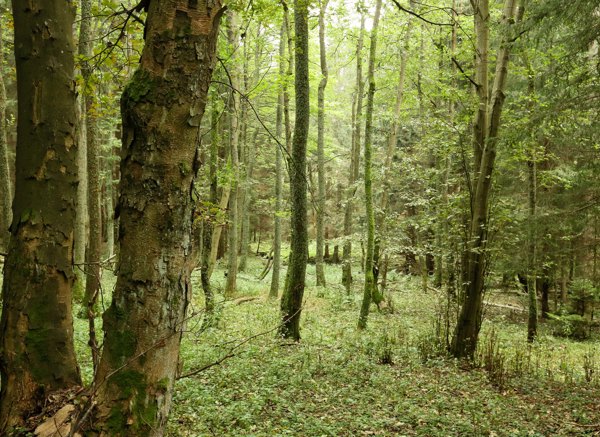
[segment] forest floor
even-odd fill
[[[276,335],[279,319],[279,302],[267,299],[270,276],[261,281],[257,279],[264,260],[252,258],[247,271],[239,274],[237,299],[220,302],[218,323],[215,328],[201,329],[203,299],[198,277],[193,276],[195,300],[193,307],[199,314],[190,319],[182,346],[182,375],[207,366],[202,372],[177,381],[168,431],[168,436],[414,436],[600,436],[600,343],[597,338],[582,343],[550,336],[550,325],[542,324],[538,341],[530,347],[525,341],[526,324],[520,311],[511,308],[525,306],[524,297],[492,294],[486,298],[497,304],[488,307],[475,367],[443,357],[445,300],[441,292],[420,290],[420,280],[392,273],[389,278],[389,293],[393,307],[379,313],[374,306],[367,330],[358,333],[356,326],[361,296],[360,279],[355,285],[354,293],[348,298],[340,284],[340,266],[326,265],[328,287],[315,287],[314,265],[308,267],[305,303],[302,315],[302,341],[297,344],[282,342]],[[90,382],[91,369],[87,340],[87,322],[77,318],[75,325],[77,347],[84,378]],[[217,269],[212,277],[216,290],[223,290],[224,270]],[[115,278],[105,273],[103,283],[105,291],[110,291]]]

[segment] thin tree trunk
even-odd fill
[[[364,82],[362,76],[362,52],[364,41],[365,15],[361,10],[361,23],[356,52],[356,91],[353,99],[352,116],[352,142],[349,173],[344,214],[344,227],[343,231],[344,239],[343,251],[342,282],[346,289],[348,296],[351,292],[352,280],[352,257],[351,259],[352,245],[351,238],[353,231],[353,204],[359,172],[361,143],[362,110],[364,87]]]
[[[180,341],[185,325],[185,314],[191,295],[190,275],[195,263],[193,246],[192,225],[194,203],[190,194],[193,190],[193,180],[200,162],[198,158],[199,128],[204,110],[214,62],[219,23],[223,10],[218,0],[202,7],[194,2],[178,2],[177,7],[170,1],[153,0],[149,2],[145,33],[146,41],[139,68],[122,95],[123,137],[119,207],[120,215],[120,249],[118,277],[111,305],[104,315],[105,336],[103,353],[94,384],[97,393],[95,415],[92,427],[102,436],[163,436],[167,422],[178,363]]]
[[[376,216],[376,224],[379,231],[379,235],[375,240],[374,252],[375,280],[376,285],[378,282],[379,260],[383,251],[381,239],[382,235],[385,239],[386,227],[386,223],[385,219],[388,215],[389,197],[390,188],[389,185],[389,173],[391,169],[393,157],[397,145],[398,133],[398,125],[404,97],[404,87],[408,57],[409,42],[411,37],[412,25],[412,20],[409,20],[404,38],[404,43],[400,59],[400,69],[398,79],[396,97],[396,102],[387,144],[382,179],[384,185],[379,212]]]
[[[85,275],[86,248],[88,241],[88,222],[89,218],[88,205],[88,180],[87,159],[88,152],[87,145],[87,131],[85,128],[85,117],[86,111],[85,96],[80,96],[79,118],[79,125],[84,127],[79,130],[79,142],[82,146],[78,148],[77,167],[78,171],[77,202],[77,206],[74,251],[75,262],[78,266],[75,270],[76,276],[76,280],[74,288],[74,293],[77,300],[82,300],[85,293],[86,282]],[[81,301],[86,306],[85,302]]]
[[[230,73],[233,88],[231,91],[230,100],[229,151],[229,155],[232,172],[231,193],[229,200],[228,247],[228,262],[227,279],[224,292],[226,297],[231,297],[236,293],[238,265],[239,219],[238,207],[240,195],[239,185],[240,181],[239,144],[240,129],[239,122],[241,107],[239,93],[236,91],[240,90],[238,73],[236,63],[236,56],[232,55],[230,59],[233,66]],[[237,14],[231,11],[229,18],[228,38],[233,50],[235,51],[239,42]]]
[[[274,299],[278,297],[281,263],[281,216],[283,204],[283,156],[281,147],[278,143],[275,148],[276,154],[275,171],[276,169],[275,194],[274,232],[273,249],[272,273],[269,297]],[[285,39],[288,31],[287,26],[287,21],[283,20],[280,33],[279,50],[279,74],[280,80],[285,80],[284,76],[285,72],[285,52],[286,44]],[[276,139],[281,142],[283,131],[283,109],[284,101],[283,88],[281,87],[278,94],[278,100],[276,116]]]
[[[327,85],[328,77],[328,72],[326,56],[325,33],[325,16],[328,0],[321,0],[321,4],[319,14],[319,36],[321,79],[318,88],[318,120],[317,143],[318,194],[316,209],[316,255],[315,259],[316,271],[316,282],[317,286],[325,286],[326,283],[323,264],[324,234],[325,196],[325,160],[324,156],[325,112],[325,89]]]
[[[73,344],[72,287],[74,282],[73,255],[77,192],[77,103],[74,85],[74,45],[72,28],[76,10],[59,2],[13,0],[18,109],[16,177],[16,188],[13,206],[14,219],[8,253],[5,261],[0,328],[0,435],[7,435],[11,427],[22,425],[27,417],[41,410],[50,392],[82,384]]]
[[[286,146],[288,155],[291,154],[292,146],[292,124],[290,112],[290,98],[288,88],[288,80],[291,81],[294,70],[294,42],[292,30],[289,17],[289,10],[286,2],[282,2],[283,8],[283,18],[286,28],[288,51],[287,49],[288,57],[287,75],[288,79],[283,81],[283,107],[285,132]]]
[[[306,153],[309,126],[310,108],[309,95],[308,52],[309,47],[308,42],[309,35],[308,28],[308,0],[294,0],[295,46],[295,89],[296,115],[291,155],[289,164],[290,172],[291,228],[290,258],[281,305],[282,324],[280,330],[281,335],[285,338],[300,341],[300,321],[305,285],[306,266],[308,255],[307,195]]]
[[[8,148],[6,126],[6,90],[3,75],[0,75],[0,250],[5,252],[8,248],[10,236],[9,228],[11,224],[12,216],[11,204],[12,202],[12,188],[8,152]],[[0,23],[0,68],[4,69],[5,65],[3,37],[3,23]]]
[[[242,114],[242,120],[241,120],[243,132],[242,150],[243,164],[243,180],[240,185],[241,191],[240,202],[242,206],[240,213],[241,235],[239,271],[245,271],[247,267],[248,254],[251,252],[250,245],[250,206],[252,203],[252,190],[251,184],[254,168],[254,157],[256,146],[256,142],[259,130],[255,129],[251,141],[248,141],[248,103],[245,99],[241,102]],[[256,43],[254,55],[254,70],[252,80],[253,86],[259,84],[260,80],[260,22],[257,27]],[[248,44],[244,44],[244,91],[246,95],[250,90],[248,72],[248,56],[247,52]],[[259,97],[255,97],[252,102],[253,107],[260,107]]]
[[[528,318],[527,341],[531,343],[537,337],[538,320],[537,285],[537,248],[536,225],[537,189],[537,166],[535,149],[537,145],[533,144],[530,154],[530,159],[527,163],[528,171],[528,184],[529,206],[528,241]],[[526,58],[529,79],[528,92],[533,100],[535,89],[534,77],[529,63]]]
[[[224,224],[220,223],[214,223],[211,239],[210,255],[208,270],[208,277],[211,277],[215,267],[219,252],[219,244],[221,239],[221,235],[223,230]],[[218,207],[219,211],[226,211],[230,196],[231,192],[231,184],[227,184],[222,187],[221,197],[219,201]]]
[[[365,201],[367,228],[367,245],[365,257],[365,280],[363,298],[358,324],[358,329],[365,329],[366,327],[371,302],[375,296],[377,284],[375,282],[373,268],[375,229],[375,217],[373,204],[372,181],[372,140],[373,134],[372,129],[375,86],[375,62],[377,50],[377,36],[382,0],[377,0],[371,35],[368,73],[367,80],[369,84],[367,99],[365,131],[364,168]]]
[[[212,247],[214,230],[217,220],[217,214],[209,213],[208,219],[203,222],[202,239],[202,243],[203,247],[201,257],[201,282],[205,297],[205,312],[203,322],[203,327],[207,328],[213,326],[215,321],[215,317],[214,294],[210,282],[210,260],[212,252]],[[220,115],[216,105],[216,93],[213,93],[212,117],[211,122],[211,138],[209,164],[209,176],[210,192],[209,203],[211,210],[217,205],[218,188],[217,167],[219,140],[219,125]]]
[[[528,252],[529,257],[528,276],[528,302],[529,306],[528,319],[527,342],[533,342],[537,335],[538,316],[537,293],[537,276],[536,272],[537,260],[537,249],[535,229],[537,195],[537,185],[536,181],[537,177],[535,155],[533,155],[531,159],[527,164],[528,168],[529,196],[529,230],[528,235],[529,245]]]
[[[91,0],[81,0],[81,16],[79,42],[79,53],[82,59],[81,71],[84,84],[84,89],[81,97],[83,112],[81,116],[83,121],[82,128],[85,132],[85,142],[80,144],[81,148],[87,148],[87,173],[88,179],[87,196],[89,232],[85,271],[86,277],[83,307],[88,319],[89,329],[89,345],[91,349],[94,369],[96,369],[99,358],[95,327],[96,305],[101,279],[101,270],[100,266],[101,254],[102,224],[100,198],[100,172],[98,134],[94,88],[92,81],[92,71],[88,61],[92,54],[92,5]]]

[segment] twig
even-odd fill
[[[478,89],[480,88],[480,85],[475,82],[464,70],[461,65],[456,59],[453,55],[451,59],[453,63],[459,70],[463,75],[466,78]]]

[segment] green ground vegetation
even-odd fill
[[[532,346],[526,343],[526,296],[496,292],[489,293],[485,322],[475,364],[468,366],[444,355],[445,319],[449,307],[442,292],[422,293],[419,279],[392,272],[389,279],[389,306],[382,312],[375,311],[367,331],[356,331],[356,319],[360,305],[361,282],[354,282],[354,294],[349,299],[340,283],[340,267],[326,264],[327,289],[317,289],[314,265],[308,268],[308,285],[302,319],[302,342],[284,343],[276,336],[279,319],[279,302],[267,299],[270,279],[258,280],[264,260],[251,257],[248,271],[238,275],[238,297],[226,302],[219,294],[217,327],[202,330],[202,297],[199,275],[194,275],[195,297],[181,350],[182,375],[209,366],[206,370],[177,382],[169,428],[169,436],[451,436],[574,436],[597,435],[600,430],[600,411],[597,407],[597,395],[600,384],[600,353],[597,333],[584,342],[552,335],[553,323],[543,323],[538,339]],[[86,321],[76,320],[76,338],[82,370],[87,381],[91,380],[91,364],[87,346]],[[224,268],[218,268],[213,275],[213,285],[221,292],[225,283]],[[115,280],[105,273],[104,290],[109,292]],[[219,364],[211,365],[230,355]]]

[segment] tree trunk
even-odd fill
[[[290,98],[288,89],[288,80],[290,81],[291,82],[294,70],[294,40],[289,17],[289,10],[287,6],[287,2],[282,2],[283,8],[283,20],[286,24],[287,39],[288,47],[288,64],[287,73],[288,79],[283,82],[283,101],[284,121],[286,141],[286,146],[288,155],[291,154],[292,146],[292,131],[290,109]]]
[[[376,296],[376,286],[373,269],[375,230],[375,217],[373,204],[372,181],[372,138],[373,134],[372,129],[375,86],[375,79],[374,75],[375,67],[375,61],[377,50],[377,36],[382,0],[377,0],[371,35],[368,73],[367,80],[369,84],[367,99],[365,131],[364,168],[365,201],[367,228],[367,244],[365,258],[365,280],[363,297],[358,324],[358,329],[365,329],[366,327],[371,302]]]
[[[213,93],[213,98],[211,126],[211,138],[209,164],[209,178],[210,190],[208,218],[203,222],[202,237],[202,248],[200,268],[201,270],[201,283],[205,297],[205,310],[203,322],[203,327],[209,327],[213,326],[215,321],[214,315],[214,294],[210,282],[210,261],[212,250],[213,235],[217,220],[217,213],[212,213],[218,201],[218,184],[217,169],[219,134],[219,125],[220,115],[216,105],[216,93]]]
[[[528,250],[529,259],[528,274],[528,306],[529,304],[527,339],[528,342],[533,342],[537,335],[538,314],[537,297],[537,276],[536,272],[537,262],[537,246],[535,228],[537,197],[537,185],[536,181],[537,177],[535,156],[532,156],[531,160],[527,162],[528,170],[529,194],[529,230],[528,234],[529,239]]]
[[[408,56],[409,44],[412,27],[412,20],[409,19],[404,40],[404,44],[400,58],[400,69],[398,79],[396,95],[396,102],[393,116],[388,138],[388,142],[386,150],[382,179],[384,186],[381,198],[380,212],[376,215],[377,219],[376,223],[379,230],[379,236],[375,239],[374,254],[375,278],[375,285],[378,281],[379,261],[383,251],[381,239],[385,238],[386,228],[386,218],[388,214],[389,198],[389,193],[390,189],[389,182],[389,173],[391,169],[394,153],[397,145],[398,135],[398,126],[404,95],[404,86]]]
[[[208,277],[211,277],[219,255],[219,248],[224,225],[224,223],[213,223],[213,229],[211,239],[210,255],[208,269]],[[219,211],[226,211],[231,192],[231,184],[227,184],[222,188],[221,197],[218,206]]]
[[[98,134],[94,85],[89,59],[92,55],[92,7],[91,0],[81,0],[81,16],[79,40],[79,53],[82,60],[81,70],[84,88],[81,96],[82,102],[82,111],[81,118],[83,122],[81,128],[86,134],[81,136],[86,139],[79,146],[87,149],[87,176],[88,180],[87,193],[87,206],[89,229],[85,274],[85,291],[82,305],[89,322],[89,344],[91,348],[94,370],[98,363],[98,350],[95,333],[95,307],[100,286],[101,272],[100,268],[102,228],[100,197],[100,174]]]
[[[0,75],[0,251],[7,251],[10,237],[9,227],[12,219],[11,203],[12,193],[10,169],[9,163],[6,124],[6,102],[7,102],[5,85],[3,75]],[[3,37],[3,23],[0,23],[0,68],[4,69],[5,65]]]
[[[84,96],[80,96],[79,116],[78,125],[83,127],[78,130],[80,147],[78,147],[77,167],[79,183],[77,189],[77,206],[75,232],[74,259],[78,267],[75,269],[76,279],[74,292],[77,300],[82,300],[85,293],[86,281],[85,275],[86,249],[88,242],[88,222],[89,218],[88,205],[88,180],[87,159],[88,152],[87,145],[87,131],[85,127],[86,104]]]
[[[198,167],[199,126],[203,115],[214,62],[219,23],[223,9],[217,0],[201,7],[197,2],[154,0],[149,2],[145,33],[146,40],[139,67],[122,95],[123,137],[119,207],[120,215],[120,252],[117,282],[110,307],[104,315],[105,340],[103,354],[94,383],[97,392],[94,428],[102,436],[162,436],[167,422],[178,362],[180,340],[185,326],[185,315],[191,294],[190,274],[194,265],[192,230],[193,206],[193,179]]]
[[[283,203],[283,156],[280,143],[275,146],[276,157],[275,164],[276,177],[275,186],[275,202],[273,252],[272,273],[269,297],[274,299],[278,297],[281,263],[281,215]],[[279,50],[279,74],[280,80],[284,80],[285,68],[285,52],[286,44],[285,40],[288,30],[287,25],[287,21],[283,20],[280,33]],[[284,102],[283,89],[281,86],[278,95],[278,99],[276,117],[276,135],[277,141],[281,141],[283,130],[283,106]]]
[[[352,283],[352,260],[351,256],[352,246],[351,238],[353,231],[353,204],[359,172],[361,141],[362,107],[364,88],[364,82],[362,76],[362,52],[364,41],[365,15],[361,10],[361,23],[356,52],[356,91],[353,99],[352,118],[352,139],[351,156],[345,207],[344,212],[344,227],[343,231],[344,239],[343,252],[342,283],[345,287],[348,295],[350,294]]]
[[[72,28],[76,9],[63,3],[32,0],[25,3],[13,0],[18,104],[16,186],[9,249],[5,264],[2,300],[0,359],[1,388],[0,395],[0,434],[6,435],[11,427],[22,425],[27,417],[42,408],[47,395],[55,390],[79,385],[81,381],[73,344],[72,287],[74,282],[73,253],[78,178],[77,171],[77,104],[74,83],[74,45]]]
[[[308,255],[307,195],[306,153],[309,125],[310,110],[309,101],[308,42],[309,35],[308,28],[308,0],[294,0],[295,48],[296,61],[295,66],[295,91],[296,115],[291,156],[289,161],[290,177],[291,223],[291,233],[290,256],[284,291],[281,302],[282,323],[280,331],[282,337],[299,341],[300,337],[300,321],[305,285],[306,266]]]
[[[316,271],[316,286],[325,286],[326,283],[323,264],[324,236],[325,192],[325,160],[324,156],[325,112],[325,90],[328,79],[328,71],[326,57],[325,32],[325,16],[328,0],[321,0],[319,15],[319,36],[321,79],[318,88],[318,116],[317,149],[318,185],[318,193],[316,209],[316,255],[315,259]]]
[[[236,63],[236,56],[232,55],[230,59],[232,66],[230,74],[233,89],[231,89],[229,114],[230,118],[229,133],[229,145],[230,161],[232,172],[231,191],[229,202],[228,245],[228,262],[227,279],[224,292],[226,297],[230,298],[235,294],[237,286],[238,258],[239,226],[239,216],[238,209],[240,193],[239,186],[240,181],[239,146],[240,127],[239,126],[240,98],[238,90],[240,90],[238,73]],[[237,14],[231,11],[229,18],[228,38],[233,50],[235,51],[239,42]]]
[[[460,311],[450,351],[457,358],[472,358],[476,349],[481,322],[486,262],[487,222],[488,218],[489,196],[493,173],[501,114],[505,97],[504,93],[510,49],[512,45],[512,36],[509,32],[514,19],[517,0],[506,0],[503,14],[504,34],[497,56],[491,104],[488,109],[487,83],[488,79],[489,13],[488,0],[472,0],[475,11],[477,46],[477,73],[478,93],[480,101],[474,124],[474,145],[475,167],[469,240],[467,244],[464,290],[464,302]]]

